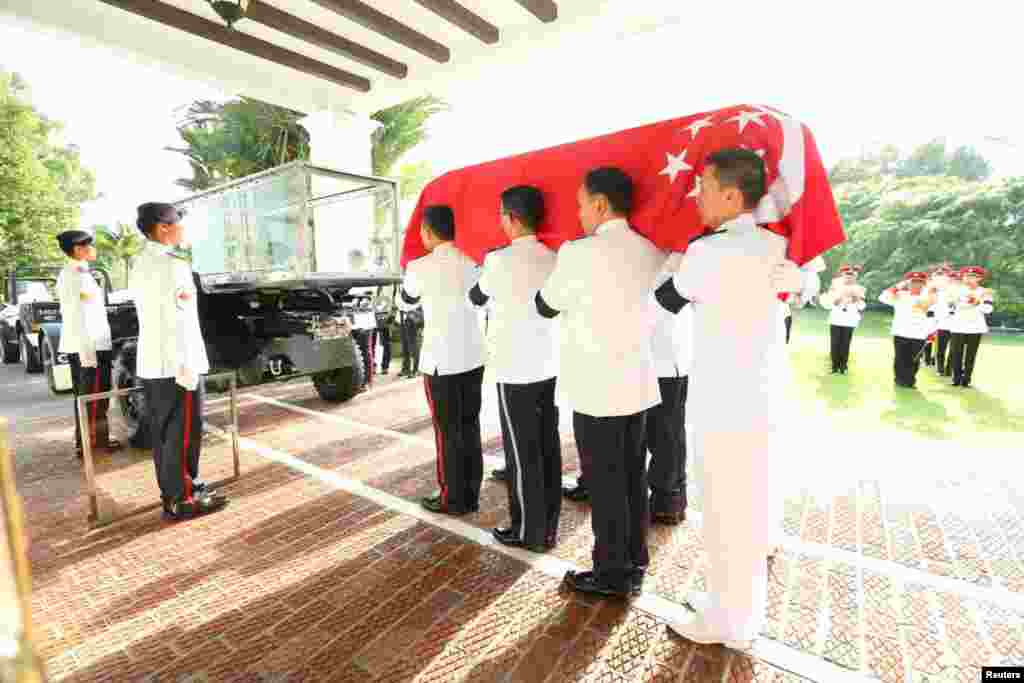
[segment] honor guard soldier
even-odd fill
[[[955,294],[960,285],[960,276],[959,271],[955,271],[948,265],[943,265],[939,270],[934,280],[934,284],[937,294],[937,300],[933,308],[936,328],[935,359],[936,372],[941,376],[951,376],[952,370],[949,360],[950,325],[955,307]]]
[[[866,306],[866,289],[856,283],[862,267],[858,265],[842,265],[838,271],[838,277],[834,279],[828,291],[819,298],[821,305],[829,312],[831,361],[833,374],[846,374],[848,370],[849,355],[853,334],[859,323]]]
[[[653,522],[674,525],[684,520],[687,505],[686,492],[686,460],[685,405],[687,393],[689,367],[692,356],[692,308],[686,307],[676,316],[661,307],[652,294],[651,302],[655,318],[651,347],[661,398],[660,404],[647,412],[645,444],[651,455],[649,467],[649,484],[651,495],[651,511]],[[668,258],[656,282],[656,286],[660,286],[671,279],[678,269],[681,254],[673,254]]]
[[[211,490],[197,477],[203,430],[201,376],[210,370],[198,316],[198,293],[190,264],[176,249],[183,243],[183,230],[177,210],[170,204],[148,203],[138,207],[137,227],[148,238],[142,252],[136,257],[129,281],[139,319],[139,329],[136,372],[142,383],[149,413],[147,423],[153,446],[153,455],[165,515],[172,519],[190,518],[222,508],[228,501],[223,494]]]
[[[699,612],[694,620],[670,619],[669,628],[695,643],[720,643],[739,649],[748,648],[764,624],[767,594],[767,556],[772,545],[775,496],[771,486],[774,434],[785,411],[779,398],[785,394],[786,345],[778,323],[778,293],[802,290],[803,274],[795,263],[785,260],[786,239],[758,226],[752,212],[766,193],[765,163],[752,150],[724,149],[710,155],[705,161],[697,203],[704,225],[717,230],[695,240],[684,254],[676,276],[660,287],[656,295],[664,308],[675,312],[694,302],[694,363],[689,387],[697,451],[701,454],[704,492],[703,538],[708,558],[708,593],[693,593],[686,600]]]
[[[894,340],[894,367],[895,385],[906,388],[915,388],[922,350],[927,339],[934,332],[934,318],[928,316],[929,311],[936,301],[936,297],[926,291],[927,274],[922,271],[913,271],[905,274],[902,282],[883,291],[879,298],[879,302],[894,307],[894,317],[892,325],[892,332]]]
[[[577,195],[581,224],[587,237],[563,244],[553,274],[535,298],[539,312],[546,317],[562,316],[559,381],[572,408],[575,437],[591,498],[595,540],[592,571],[566,573],[566,582],[579,592],[623,597],[639,591],[649,560],[646,536],[649,523],[649,512],[646,455],[643,448],[646,411],[661,402],[652,356],[650,337],[653,325],[648,299],[664,259],[663,253],[651,242],[632,229],[627,221],[634,195],[632,180],[621,169],[606,167],[588,171]]]
[[[56,236],[61,249],[70,259],[58,276],[57,284],[62,322],[61,336],[58,351],[68,355],[71,371],[74,396],[106,392],[111,389],[112,343],[103,290],[90,272],[88,264],[96,259],[96,251],[91,233],[81,230],[68,230]],[[107,416],[109,398],[87,403],[87,422],[91,447],[115,450],[120,447],[120,443],[110,438]],[[82,440],[77,399],[74,403],[76,454],[82,458]]]
[[[399,375],[400,378],[412,378],[419,374],[419,337],[422,326],[422,307],[418,304],[409,304],[399,295],[396,305],[399,315],[399,326],[402,355],[402,368]]]
[[[544,216],[544,204],[541,192],[532,186],[515,186],[501,194],[500,222],[510,244],[489,253],[485,259],[480,280],[469,292],[470,301],[477,307],[489,306],[488,337],[489,346],[488,363],[495,376],[509,488],[510,527],[493,529],[494,538],[504,545],[522,547],[535,552],[543,552],[555,546],[561,506],[561,484],[562,462],[555,389],[558,366],[556,319],[541,317],[535,306],[535,296],[555,268],[556,253],[540,242],[535,233]]]
[[[982,335],[988,332],[988,325],[985,316],[993,312],[994,295],[993,290],[980,286],[988,272],[980,266],[970,266],[960,269],[961,286],[957,290],[954,301],[955,309],[949,324],[951,333],[950,352],[950,364],[953,378],[952,385],[965,388],[970,386],[978,350]]]
[[[454,243],[456,226],[452,209],[445,205],[431,205],[424,210],[420,233],[427,255],[408,263],[400,294],[407,304],[421,303],[424,316],[424,337],[420,357],[420,368],[424,375],[424,386],[434,425],[437,449],[437,472],[439,492],[422,500],[421,504],[430,511],[460,516],[478,510],[483,468],[480,416],[485,353],[484,340],[475,311],[467,297],[479,278],[480,270],[472,260],[458,250]]]

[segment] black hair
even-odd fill
[[[707,157],[705,164],[714,166],[715,176],[722,187],[738,188],[743,197],[745,210],[754,210],[766,193],[766,171],[763,159],[751,150],[736,148],[727,148],[715,152]]]
[[[526,185],[520,185],[506,189],[501,195],[501,203],[503,211],[514,216],[526,227],[531,231],[535,231],[545,216],[545,209],[543,196],[539,189]]]
[[[175,223],[180,220],[181,214],[173,205],[159,202],[149,202],[141,205],[137,208],[137,219],[136,226],[147,238],[151,238],[153,227],[161,223]]]
[[[444,241],[452,241],[455,237],[455,222],[453,210],[448,205],[432,205],[426,207],[423,212],[423,219],[433,234]]]
[[[613,211],[619,215],[628,216],[633,207],[633,199],[634,191],[633,182],[627,173],[618,168],[612,167],[602,167],[591,170],[587,173],[584,180],[584,185],[588,194],[593,195],[605,195]]]

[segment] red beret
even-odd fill
[[[985,268],[978,266],[969,266],[961,268],[960,273],[961,276],[970,275],[976,276],[983,279],[988,275],[987,271]]]
[[[910,271],[904,275],[904,280],[927,280],[928,276],[926,272],[920,271]]]

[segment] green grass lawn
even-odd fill
[[[803,413],[820,415],[846,430],[887,431],[896,430],[931,439],[1019,448],[1024,452],[1024,335],[986,335],[982,340],[971,389],[951,387],[949,378],[937,376],[933,368],[921,365],[916,391],[895,387],[893,381],[893,347],[890,333],[891,315],[869,311],[854,335],[848,375],[832,375],[829,357],[827,311],[809,307],[795,312],[791,349],[797,397]]]

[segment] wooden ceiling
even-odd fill
[[[251,0],[245,18],[229,29],[224,22],[199,15],[214,16],[205,0],[166,2],[159,0],[97,0],[102,3],[161,24],[165,26],[304,73],[359,93],[371,93],[376,74],[400,80],[415,76],[415,68],[401,57],[401,48],[388,55],[381,45],[400,46],[438,64],[448,64],[453,57],[449,45],[455,36],[441,32],[433,23],[433,35],[426,34],[423,28],[405,23],[360,0],[294,0],[282,1]],[[466,6],[468,0],[393,0],[419,6],[442,20],[444,26],[467,35],[484,45],[501,47],[501,30],[497,25]],[[558,19],[558,5],[551,0],[486,0],[491,5],[517,6],[524,16],[538,23],[552,23]],[[300,43],[315,50],[291,49],[246,32],[246,24],[259,24]],[[325,27],[293,13],[304,2],[343,20]],[[302,52],[314,52],[324,50],[341,59],[328,63]],[[361,66],[362,75],[339,66],[342,59]],[[338,30],[338,26],[357,30]],[[369,47],[366,42],[372,42],[377,49]],[[285,4],[292,12],[281,9]]]

